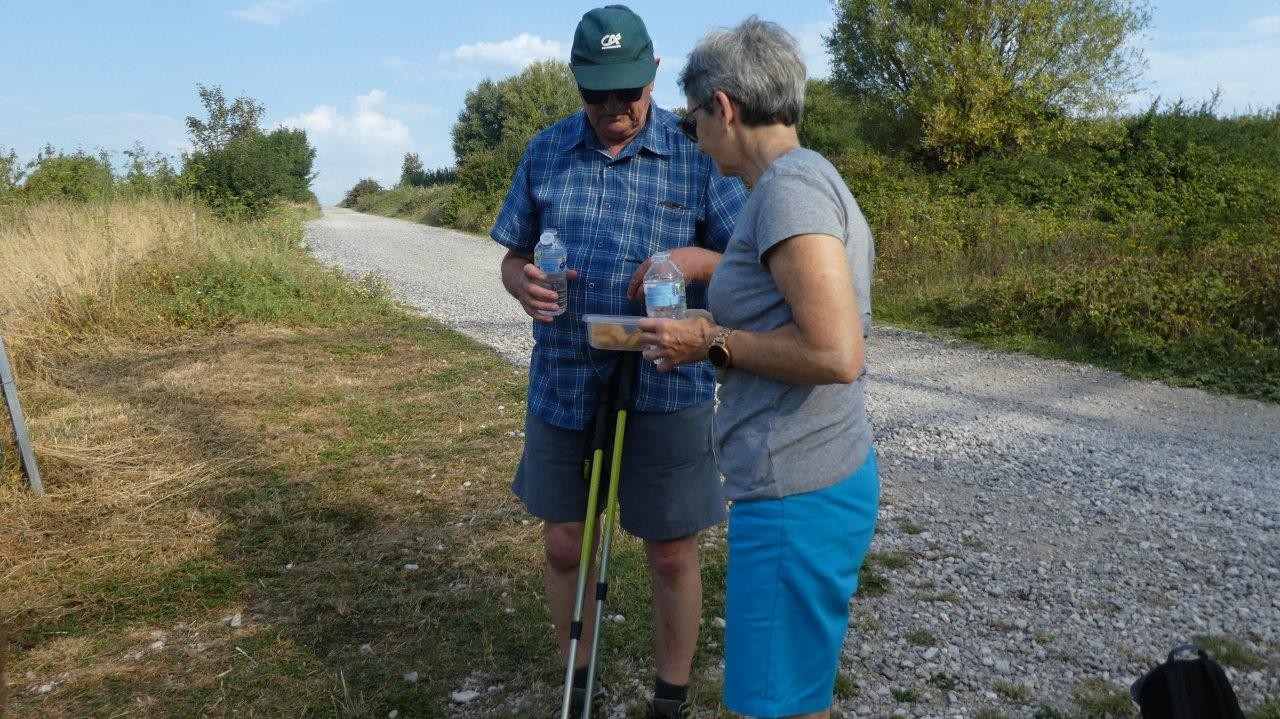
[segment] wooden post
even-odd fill
[[[43,487],[29,435],[19,401],[16,385],[3,337],[0,335],[0,382],[4,403],[7,407],[19,453],[21,465],[24,473],[29,479],[33,491],[38,495],[43,494]]]

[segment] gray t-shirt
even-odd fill
[[[774,498],[826,488],[854,473],[865,460],[873,440],[864,401],[865,371],[854,383],[813,386],[784,382],[730,367],[720,373],[719,406],[714,418],[714,446],[718,467],[726,478],[725,495],[735,501]],[[793,236],[812,233],[835,236],[844,242],[864,335],[869,331],[871,315],[870,287],[874,248],[870,229],[853,196],[834,167],[818,153],[799,148],[777,159],[763,174],[741,212],[723,258],[709,284],[708,305],[719,325],[751,331],[768,331],[794,322],[793,315],[762,259],[769,249]]]

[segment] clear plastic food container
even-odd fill
[[[587,324],[589,345],[597,349],[642,351],[644,347],[640,341],[638,323],[641,317],[637,316],[621,316],[594,314],[583,315],[583,320]]]
[[[643,351],[645,347],[640,340],[640,331],[637,324],[643,317],[594,314],[583,315],[583,321],[587,324],[589,344],[596,349],[630,351]],[[688,317],[700,316],[712,321],[712,314],[706,310],[691,309],[686,312]]]

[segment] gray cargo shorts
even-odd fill
[[[628,412],[618,495],[621,526],[632,535],[649,540],[675,540],[723,522],[727,519],[722,487],[711,450],[712,400],[672,413]],[[590,479],[583,477],[583,459],[590,430],[572,430],[556,427],[527,412],[524,451],[511,488],[532,515],[550,522],[582,522],[585,518]],[[606,503],[611,455],[605,452],[598,498],[598,511],[603,512]]]

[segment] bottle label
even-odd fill
[[[566,271],[567,259],[565,256],[541,257],[537,258],[536,264],[541,271],[548,274],[558,274]]]
[[[683,282],[665,282],[646,286],[646,307],[663,308],[683,304],[685,296],[684,286]]]

